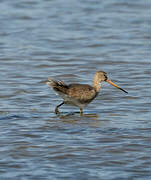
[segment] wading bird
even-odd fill
[[[57,106],[56,105],[55,112],[56,114],[59,113],[59,107],[63,105],[63,104],[67,104],[76,106],[80,108],[80,114],[84,113],[83,112],[83,108],[87,106],[98,94],[101,87],[101,83],[104,81],[118,88],[126,93],[128,93],[128,92],[121,88],[110,80],[108,79],[107,74],[108,73],[101,71],[97,71],[99,72],[96,72],[93,79],[92,86],[85,84],[70,84],[68,85],[66,84],[62,81],[57,81],[51,78],[48,78],[48,80],[47,84],[58,94],[63,98],[63,102]]]

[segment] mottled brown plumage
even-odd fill
[[[106,73],[102,71],[98,71],[94,76],[92,86],[85,84],[70,84],[68,85],[66,84],[62,81],[57,81],[51,78],[48,78],[48,80],[47,84],[58,94],[65,100],[55,108],[55,113],[59,113],[58,109],[61,105],[66,104],[77,106],[80,108],[80,113],[84,112],[83,111],[83,108],[89,104],[98,94],[101,86],[101,82],[105,81],[118,88],[127,93],[127,92],[112,82],[113,81],[108,80],[107,75]]]

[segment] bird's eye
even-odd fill
[[[104,75],[105,79],[105,82],[108,78],[107,75]]]

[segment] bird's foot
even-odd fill
[[[55,114],[58,114],[59,112],[58,108],[56,106],[55,110]]]
[[[80,113],[81,117],[83,115],[83,111],[81,107],[80,109]]]

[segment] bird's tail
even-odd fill
[[[60,93],[58,92],[65,93],[66,94],[68,89],[68,85],[67,85],[62,81],[58,81],[53,79],[49,77],[47,82],[45,83],[57,92]]]

